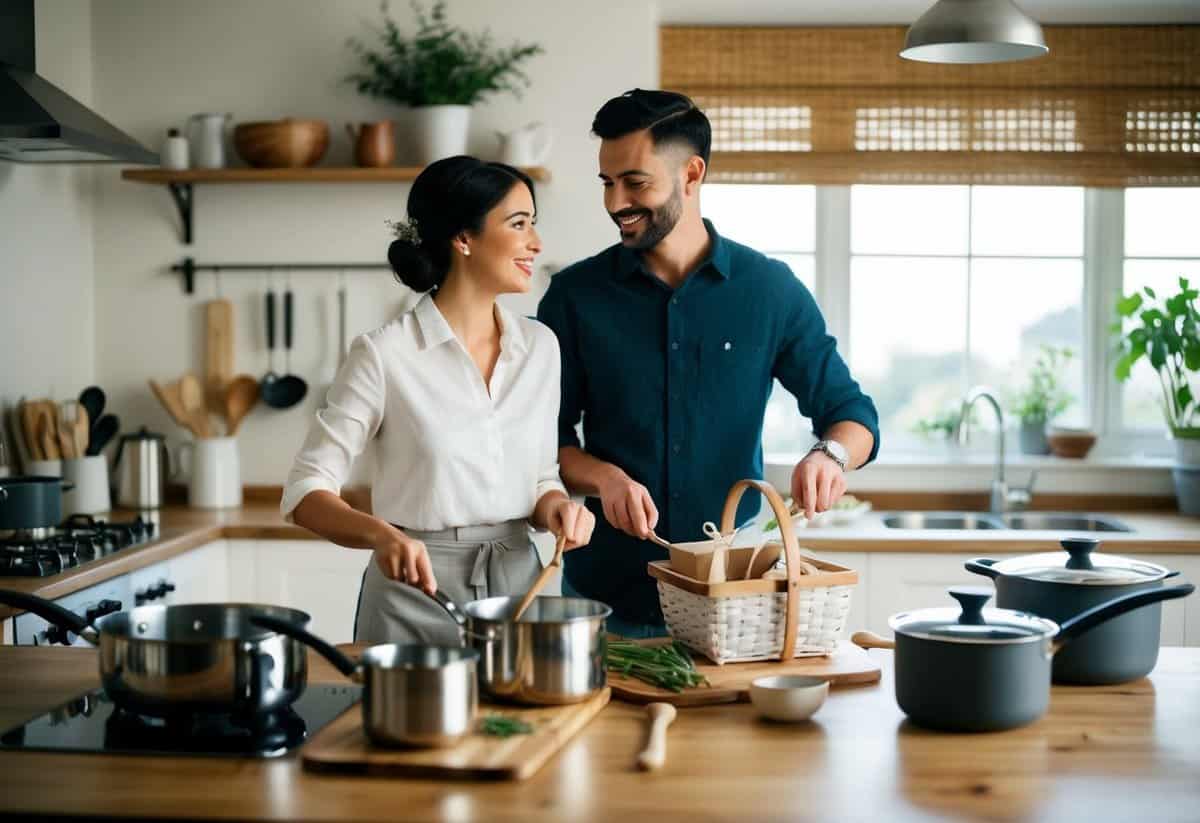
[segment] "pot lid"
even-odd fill
[[[997,562],[991,567],[1003,575],[1041,581],[1074,585],[1127,585],[1151,582],[1165,578],[1169,573],[1168,569],[1149,562],[1096,552],[1101,542],[1091,538],[1071,538],[1060,541],[1064,551],[1021,556]]]
[[[983,607],[993,594],[992,588],[961,586],[948,589],[948,593],[960,603],[960,608],[948,607],[924,609],[896,614],[889,619],[889,625],[894,633],[916,638],[950,642],[1000,644],[1031,642],[1057,634],[1058,626],[1053,621],[1023,612],[1006,609]]]

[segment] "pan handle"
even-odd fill
[[[1057,652],[1062,646],[1093,628],[1111,619],[1146,605],[1187,596],[1194,592],[1195,585],[1188,583],[1178,585],[1136,592],[1101,604],[1061,624],[1060,629],[1054,640],[1052,651]]]
[[[885,649],[895,649],[895,641],[884,638],[872,632],[866,631],[860,631],[854,633],[851,638],[853,643],[864,649],[876,648]]]
[[[989,558],[976,558],[965,563],[964,568],[968,571],[994,579],[998,578],[1002,574],[991,567],[999,561]]]
[[[266,615],[253,615],[249,619],[250,624],[291,637],[309,646],[331,662],[338,670],[351,679],[357,679],[359,668],[352,660],[331,644],[316,636],[291,621]]]
[[[53,602],[31,594],[4,589],[0,589],[0,604],[22,609],[39,616],[56,626],[66,629],[95,645],[98,639],[93,628],[87,619]]]

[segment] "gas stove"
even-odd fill
[[[21,530],[14,532],[0,532],[0,577],[44,577],[53,575],[150,540],[155,536],[155,525],[139,516],[133,521],[115,523],[97,519],[89,515],[73,515],[57,527]]]

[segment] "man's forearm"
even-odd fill
[[[559,448],[559,460],[560,476],[568,490],[573,494],[598,497],[601,486],[614,478],[623,476],[625,472],[615,465],[598,459],[588,454],[580,448],[571,446]]]
[[[870,430],[861,424],[853,421],[841,421],[832,425],[822,435],[822,439],[834,440],[846,447],[849,457],[847,470],[857,468],[864,464],[870,455],[874,444],[874,438]]]

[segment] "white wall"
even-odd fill
[[[23,396],[73,397],[94,378],[96,358],[94,352],[92,171],[85,166],[0,163],[0,408],[7,408]],[[74,0],[40,0],[35,4],[37,72],[87,105],[93,98],[91,3]]]
[[[178,440],[181,434],[152,399],[146,378],[173,379],[187,369],[202,369],[202,305],[217,293],[213,274],[199,274],[197,294],[188,298],[165,268],[187,254],[202,262],[383,261],[390,238],[383,220],[402,216],[408,185],[301,185],[196,187],[195,243],[190,249],[179,242],[174,211],[165,188],[122,182],[116,169],[105,169],[98,178],[95,220],[96,374],[129,430],[143,423]],[[268,0],[191,3],[154,0],[99,0],[93,9],[95,101],[98,110],[148,145],[157,146],[167,127],[181,125],[191,112],[232,112],[236,121],[295,116],[330,120],[333,140],[325,165],[351,165],[344,122],[401,116],[395,107],[363,97],[338,80],[354,65],[344,41],[378,19],[378,0]],[[652,86],[657,78],[657,28],[653,6],[641,0],[602,3],[549,3],[542,0],[454,0],[450,17],[472,29],[490,28],[499,43],[536,41],[547,51],[527,64],[533,84],[521,100],[499,96],[474,111],[470,149],[485,157],[496,150],[492,129],[509,129],[536,119],[551,125],[558,137],[548,166],[554,178],[538,187],[543,262],[561,266],[616,241],[614,229],[604,214],[596,174],[596,141],[588,135],[592,116],[602,101],[635,85]],[[238,432],[246,483],[281,484],[335,364],[336,275],[301,271],[291,276],[298,312],[293,370],[311,383],[303,405],[283,412],[259,408]],[[267,368],[262,316],[264,274],[223,274],[220,291],[235,303],[236,369],[260,376]],[[360,332],[382,323],[403,306],[407,292],[386,273],[350,273],[350,329]],[[531,314],[547,282],[541,276],[532,295],[512,303]],[[408,22],[408,3],[396,1],[391,11],[403,24]]]

